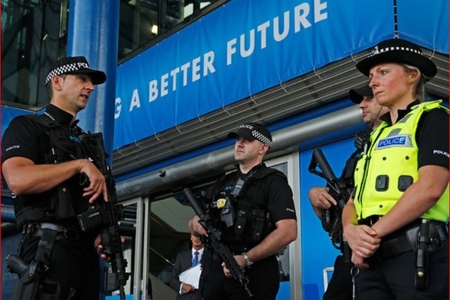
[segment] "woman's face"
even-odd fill
[[[414,86],[414,82],[412,79],[411,72],[406,72],[405,68],[403,65],[396,63],[382,63],[371,68],[369,75],[370,80],[369,85],[373,90],[375,97],[380,105],[390,107],[399,103],[408,103],[414,100],[413,92]]]

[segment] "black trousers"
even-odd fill
[[[279,289],[279,274],[278,263],[275,257],[270,257],[256,263],[249,268],[245,269],[247,275],[249,279],[249,287],[254,296],[253,298],[250,298],[245,290],[237,280],[225,277],[220,261],[216,259],[212,259],[211,254],[205,251],[202,260],[203,270],[201,283],[202,295],[204,300],[251,300],[255,299],[260,300],[275,300]]]
[[[442,249],[429,254],[428,269],[429,274],[428,283],[428,287],[424,290],[416,290],[415,285],[416,261],[416,254],[411,250],[403,253],[397,256],[381,260],[374,257],[368,260],[370,268],[365,270],[361,270],[356,278],[356,299],[373,300],[377,300],[381,299],[386,300],[448,300],[449,294],[448,284],[449,280],[448,242],[444,241]]]
[[[49,280],[60,285],[61,291],[58,300],[99,300],[99,257],[94,248],[92,237],[83,236],[76,240],[70,240],[63,238],[57,239],[50,257],[49,264],[49,268],[46,274]],[[23,260],[28,263],[34,260],[40,238],[31,236],[24,239],[19,250],[19,253]],[[69,298],[72,293],[73,297]]]
[[[344,263],[344,256],[340,255],[336,257],[334,265],[334,270],[326,291],[323,296],[323,300],[352,300],[352,279],[350,271],[353,266],[353,263]]]

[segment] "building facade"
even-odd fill
[[[120,224],[127,236],[126,253],[132,278],[128,281],[127,292],[132,300],[151,293],[153,299],[172,299],[174,293],[166,285],[174,257],[186,244],[188,237],[187,223],[194,213],[182,195],[183,188],[189,187],[201,193],[219,176],[233,168],[232,141],[227,139],[227,133],[244,122],[257,121],[266,124],[273,133],[274,145],[267,157],[267,164],[279,168],[287,175],[294,192],[299,223],[299,237],[280,258],[284,275],[278,300],[291,299],[319,300],[326,286],[337,250],[333,248],[307,198],[309,187],[325,185],[324,180],[307,171],[314,147],[322,148],[336,174],[340,174],[346,159],[353,151],[353,135],[359,129],[364,128],[359,110],[348,98],[348,90],[366,84],[368,79],[356,70],[355,65],[381,40],[397,36],[419,44],[438,67],[438,75],[428,83],[427,98],[448,100],[448,1],[392,0],[375,1],[369,0],[292,0],[282,1],[260,0],[199,1],[195,0],[102,0],[20,1],[2,0],[2,131],[6,128],[11,118],[18,114],[39,113],[48,102],[43,83],[49,63],[65,55],[86,55],[93,67],[106,70],[108,82],[96,90],[90,102],[92,113],[80,116],[82,126],[92,131],[104,131],[112,162],[119,200],[125,205],[125,220]],[[11,207],[12,203],[7,187],[2,188],[2,241],[3,257],[16,246],[17,239]],[[12,280],[3,266],[3,297],[7,297]]]

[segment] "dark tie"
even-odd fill
[[[194,252],[194,257],[192,261],[192,267],[195,267],[199,262],[199,252],[197,251]]]

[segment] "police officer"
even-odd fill
[[[323,296],[323,300],[343,300],[352,299],[352,286],[351,269],[353,266],[350,261],[345,261],[343,255],[338,255],[335,260],[333,273],[327,288]],[[367,85],[362,87],[351,89],[349,92],[349,97],[353,103],[357,104],[361,110],[363,122],[373,130],[377,128],[381,123],[380,116],[388,112],[387,108],[380,105],[375,99],[371,88]],[[342,172],[341,179],[345,184],[345,187],[350,190],[354,188],[353,175],[357,160],[359,159],[370,133],[363,131],[359,131],[355,138],[355,145],[357,148],[348,159]],[[308,194],[310,201],[315,212],[323,220],[325,212],[337,204],[337,200],[331,195],[326,187],[312,187]],[[342,252],[343,242],[339,240],[332,243]],[[325,224],[324,229],[328,231],[330,230]],[[340,236],[332,238],[340,239]],[[349,199],[342,199],[346,201]]]
[[[234,157],[239,166],[237,170],[224,176],[213,185],[206,200],[209,215],[215,226],[223,232],[223,242],[232,251],[239,266],[245,268],[249,281],[249,287],[255,296],[251,299],[266,300],[275,300],[279,287],[279,270],[276,255],[297,238],[297,223],[292,191],[284,174],[275,169],[266,167],[262,160],[272,144],[272,137],[270,131],[264,126],[258,123],[245,123],[227,136],[235,138]],[[237,280],[233,279],[231,273],[218,257],[206,249],[202,261],[203,267],[202,284],[204,300],[249,299],[249,296]],[[198,223],[199,217],[195,216],[189,223],[189,228],[200,234],[206,235],[204,228]],[[230,206],[225,205],[218,208],[217,202],[221,199],[225,199]]]
[[[369,83],[379,104],[389,107],[389,112],[381,117],[384,122],[374,131],[368,152],[358,162],[355,174],[355,193],[346,205],[343,215],[344,234],[352,250],[352,261],[359,269],[359,273],[355,273],[357,299],[448,299],[448,232],[445,224],[448,220],[448,110],[437,101],[422,102],[425,82],[433,77],[437,72],[436,66],[429,58],[425,57],[420,47],[408,41],[400,39],[389,39],[379,43],[369,55],[357,64],[357,68],[370,79]]]
[[[13,119],[4,133],[2,149],[2,172],[8,186],[13,194],[15,214],[18,228],[22,230],[23,236],[19,246],[18,257],[25,266],[37,261],[43,264],[45,283],[40,282],[37,298],[54,299],[99,299],[99,258],[96,247],[101,247],[95,231],[82,232],[77,228],[76,215],[88,210],[88,205],[101,197],[107,202],[108,194],[104,176],[90,160],[82,157],[77,149],[78,135],[82,131],[77,125],[76,114],[85,108],[96,84],[102,84],[107,80],[104,72],[91,69],[86,59],[80,56],[63,58],[52,64],[45,81],[51,100],[43,115],[35,116],[20,116]],[[23,283],[15,291],[16,298],[35,299],[23,294],[30,282]],[[86,185],[82,187],[79,180],[84,178]]]

